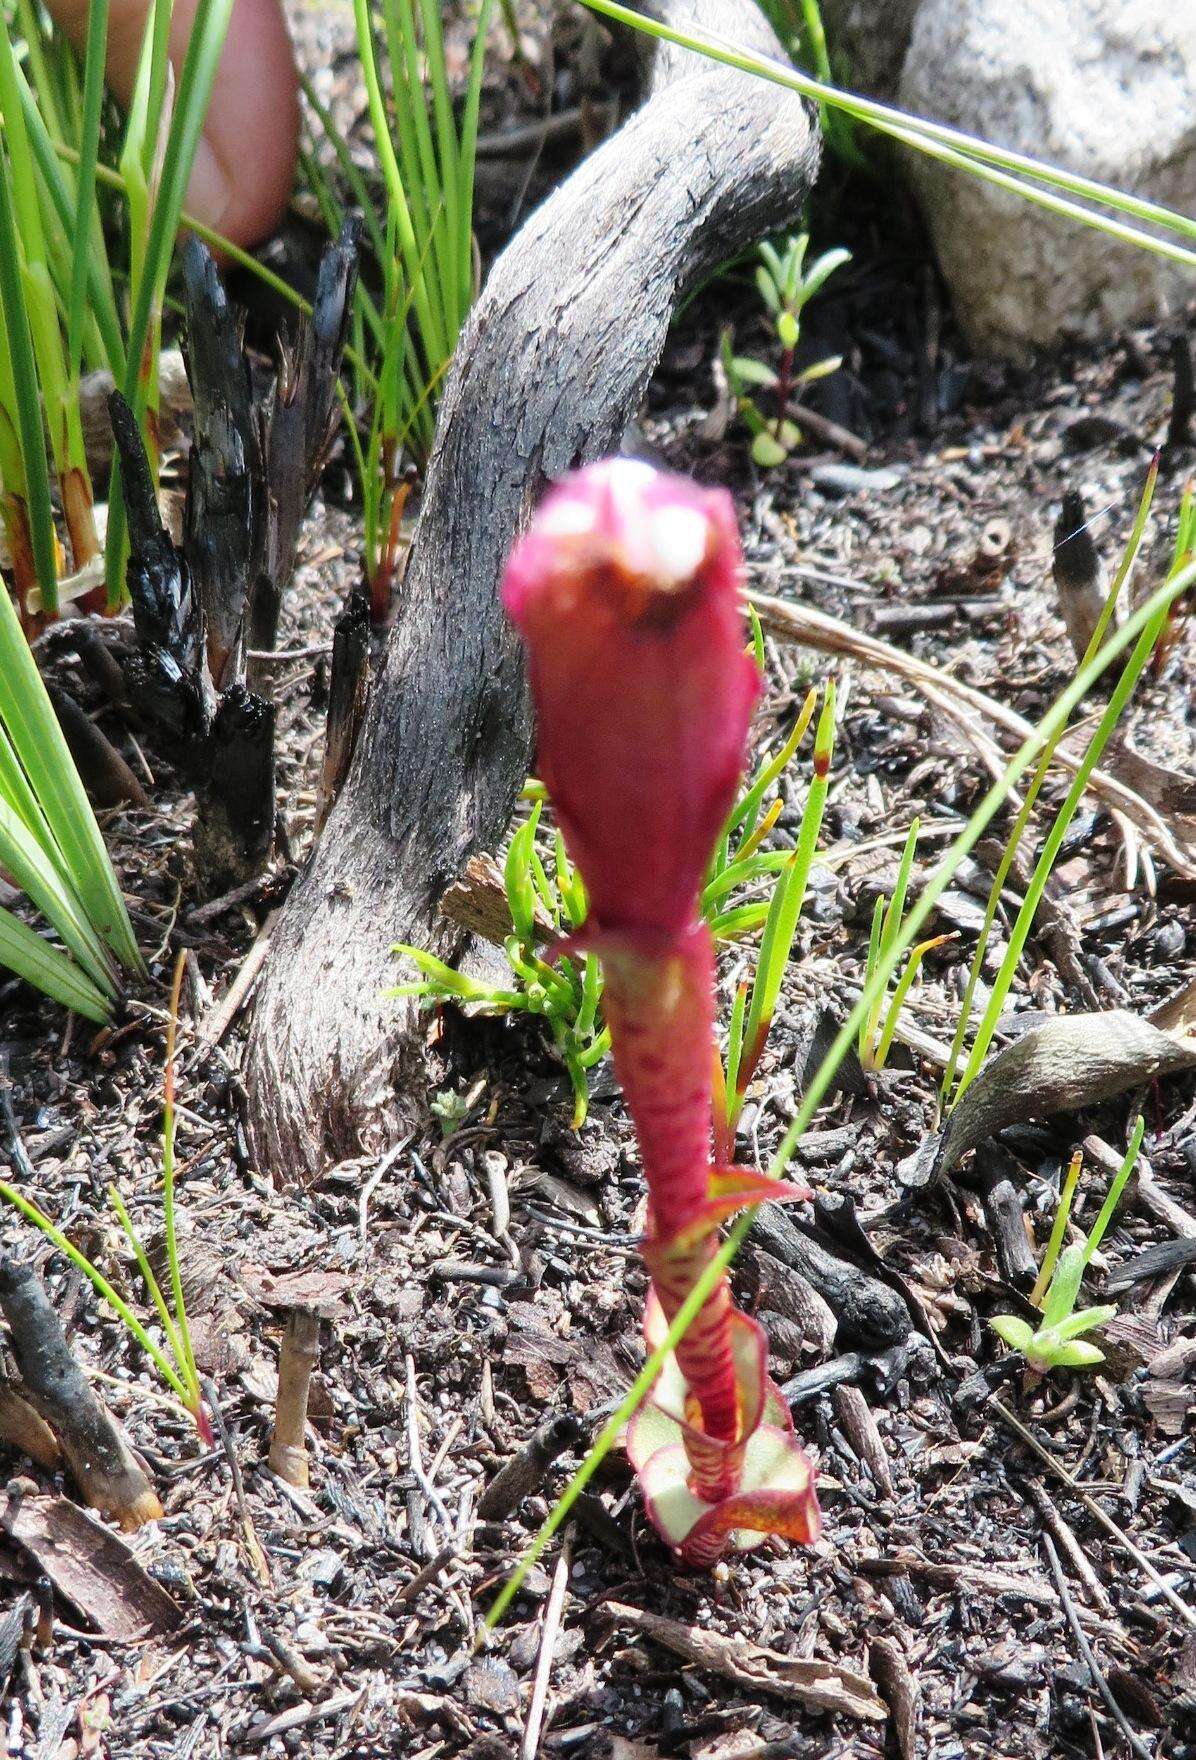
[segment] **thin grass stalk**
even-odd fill
[[[426,366],[432,371],[443,352],[443,338],[419,263],[420,253],[407,194],[392,139],[377,66],[368,0],[353,0],[359,51],[376,146],[403,259],[412,288]]]
[[[938,864],[905,921],[888,956],[879,963],[812,1078],[798,1110],[772,1160],[768,1175],[779,1180],[876,998],[883,993],[901,957],[927,921],[962,860],[970,853],[1007,797],[1048,740],[1067,723],[1074,708],[1114,659],[1196,580],[1196,562],[1159,588],[1078,674],[1018,750]],[[486,1627],[495,1628],[534,1565],[654,1384],[665,1361],[726,1272],[751,1227],[759,1205],[744,1212],[695,1282],[660,1343],[650,1354],[617,1410],[609,1416],[584,1460],[485,1615]]]
[[[1044,749],[1005,846],[987,897],[984,917],[973,955],[947,1064],[940,1087],[940,1109],[948,1109],[956,1097],[954,1090],[959,1060],[971,1020],[973,1001],[1000,901],[1029,820],[1047,776],[1060,738],[1065,730],[1061,729],[1059,735]],[[1121,593],[1132,572],[1143,541],[1160,465],[1156,456],[1148,472],[1129,538],[1081,664],[1095,655],[1103,641]]]
[[[15,52],[3,14],[0,10],[0,111],[3,115],[14,228],[19,241],[16,268],[20,280],[52,456],[57,470],[76,569],[100,554],[92,510],[77,390],[69,379],[34,158],[26,125]],[[51,612],[56,611],[56,573],[48,601],[38,571],[44,602]],[[25,476],[31,477],[32,463],[25,455]],[[13,335],[12,312],[8,313],[8,330]]]
[[[1085,1270],[1097,1250],[1112,1219],[1123,1191],[1135,1166],[1144,1136],[1145,1127],[1144,1118],[1140,1115],[1136,1121],[1125,1156],[1104,1201],[1096,1222],[1088,1235],[1083,1247],[1082,1262]]]
[[[1144,627],[1073,778],[1073,782],[1053,824],[1009,936],[1009,941],[956,1091],[956,1104],[974,1080],[986,1055],[1044,891],[1065,836],[1088,781],[1165,625],[1165,614]]]
[[[728,1123],[732,1134],[742,1108],[746,1087],[756,1070],[770,1030],[785,971],[788,964],[821,828],[827,795],[835,725],[835,684],[829,681],[815,734],[813,772],[791,864],[778,880],[767,917],[742,1038],[742,1056],[728,1100],[731,1111]]]
[[[919,943],[912,949],[887,1009],[875,1052],[874,1068],[883,1069],[893,1042],[907,996],[916,978],[926,954],[952,938],[948,935],[938,935]]]
[[[1040,1308],[1051,1281],[1063,1242],[1073,1200],[1081,1175],[1083,1164],[1082,1150],[1076,1150],[1072,1157],[1061,1194],[1046,1252],[1029,1299],[1030,1305]]]
[[[64,165],[76,171],[80,166],[80,154],[74,147],[53,141],[39,113],[35,97],[19,68],[20,94],[29,138],[41,178],[51,199],[59,222],[67,236],[76,236],[77,199],[72,183],[64,171]],[[88,316],[94,321],[102,346],[102,361],[119,381],[123,378],[125,356],[123,334],[116,304],[106,252],[94,244],[88,255],[87,284]],[[95,170],[96,183],[125,192],[125,183],[116,171],[97,162]],[[94,216],[93,235],[99,226],[98,211]]]
[[[194,1395],[194,1408],[198,1417],[201,1404],[200,1380],[194,1356],[186,1312],[178,1248],[175,1203],[175,1053],[180,996],[186,956],[184,950],[180,950],[176,962],[171,991],[169,1020],[167,1034],[163,1130],[163,1191],[165,1236],[175,1315],[184,1355],[182,1367]]]
[[[188,1399],[188,1390],[172,1365],[133,1311],[98,1269],[39,1208],[6,1182],[0,1182],[0,1195],[15,1206],[30,1221],[86,1276],[101,1297],[106,1301],[153,1362],[164,1379],[186,1407]]]
[[[7,155],[0,149],[0,304],[3,308],[3,334],[0,339],[7,360],[2,390],[14,400],[0,412],[0,418],[8,431],[4,447],[8,465],[4,487],[17,573],[27,572],[23,551],[27,543],[33,574],[45,605],[53,611],[57,603],[57,562],[49,474],[35,354],[21,266],[22,257]],[[19,467],[13,455],[19,449]]]
[[[911,824],[903,849],[893,892],[886,906],[879,898],[873,916],[866,971],[870,971],[878,959],[883,959],[891,946],[900,925],[920,827],[920,820],[916,817]],[[877,1067],[877,1040],[884,1001],[883,993],[873,1007],[860,1037],[860,1058],[865,1067]]]
[[[1184,237],[1196,238],[1196,221],[1158,204],[1126,194],[1098,181],[991,144],[940,123],[928,121],[822,83],[773,58],[749,50],[697,25],[672,26],[637,12],[615,0],[583,0],[592,10],[658,39],[668,41],[842,111],[924,153],[940,159],[1041,206],[1117,238],[1190,267],[1196,267],[1196,252],[1112,219],[1091,208],[1055,196],[1028,178],[1068,191]]]
[[[104,88],[104,67],[108,28],[109,0],[90,0],[88,12],[78,169],[75,184],[75,199],[73,255],[67,316],[67,375],[77,394],[81,366],[87,289],[92,263],[91,241],[94,235],[94,220],[98,211],[96,201],[96,178]]]
[[[107,1196],[133,1252],[145,1287],[154,1305],[176,1365],[185,1379],[185,1361],[170,1310],[124,1201],[115,1185],[110,1183],[107,1188]]]

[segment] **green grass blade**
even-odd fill
[[[84,909],[57,866],[8,801],[0,797],[0,866],[50,923],[66,947],[98,989],[109,996],[116,994],[111,967],[103,946],[87,918]]]
[[[10,1202],[30,1221],[83,1273],[155,1364],[163,1378],[186,1406],[188,1397],[187,1389],[168,1360],[137,1317],[99,1270],[38,1207],[6,1182],[0,1182],[0,1196]]]
[[[1154,203],[1011,150],[1000,148],[963,132],[842,91],[818,81],[773,58],[750,51],[717,34],[690,23],[683,28],[665,24],[613,0],[583,0],[590,9],[651,36],[689,48],[723,64],[757,76],[839,110],[912,147],[1051,210],[1118,239],[1195,268],[1195,252],[1051,193],[1051,185],[1185,237],[1196,238],[1196,220]]]
[[[0,302],[3,308],[5,339],[16,409],[9,412],[17,432],[35,572],[44,605],[54,610],[57,604],[57,566],[49,473],[38,376],[21,267],[22,251],[18,233],[8,159],[0,149]],[[8,593],[0,593],[7,604]],[[14,485],[5,484],[10,493]]]
[[[70,878],[96,932],[129,971],[145,970],[99,829],[47,694],[7,593],[0,591],[0,717],[66,863]]]
[[[168,1306],[131,1218],[117,1187],[110,1183],[107,1188],[107,1196],[133,1252],[145,1287],[154,1305],[176,1365],[185,1374],[185,1360]]]
[[[1063,1242],[1074,1196],[1082,1173],[1083,1161],[1082,1151],[1077,1150],[1072,1157],[1061,1194],[1046,1252],[1029,1298],[1031,1306],[1040,1307],[1050,1284]]]
[[[767,1038],[793,943],[821,828],[829,784],[829,772],[834,740],[835,688],[833,680],[828,683],[816,731],[814,749],[814,770],[803,811],[797,844],[791,864],[778,881],[767,918],[744,1033],[746,1080],[751,1078]]]
[[[48,943],[7,908],[0,908],[0,965],[7,968],[54,1000],[97,1024],[106,1023],[110,1013],[110,1002],[72,960]]]
[[[67,322],[67,360],[69,381],[77,387],[82,355],[86,295],[92,260],[93,217],[95,213],[96,176],[104,89],[104,64],[107,40],[109,0],[89,0],[84,65],[84,81],[76,195],[75,227]]]
[[[1111,1221],[1125,1186],[1136,1164],[1144,1135],[1145,1127],[1144,1118],[1140,1115],[1135,1123],[1125,1157],[1111,1186],[1096,1222],[1083,1247],[1083,1264],[1087,1266],[1098,1248]]]

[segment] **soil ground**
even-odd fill
[[[767,1545],[714,1577],[679,1574],[647,1525],[621,1454],[612,1455],[494,1636],[472,1650],[480,1617],[640,1360],[642,1182],[617,1089],[602,1068],[583,1131],[570,1131],[568,1083],[534,1029],[492,1022],[430,1021],[425,1125],[385,1155],[343,1163],[313,1189],[270,1185],[248,1161],[240,1123],[242,1010],[213,1045],[211,1025],[295,870],[283,862],[251,895],[215,904],[196,890],[187,852],[192,804],[150,752],[155,812],[108,815],[106,831],[153,979],[98,1036],[9,983],[0,987],[0,1035],[38,1198],[128,1293],[137,1277],[103,1190],[114,1179],[148,1237],[159,1231],[160,1112],[166,987],[176,949],[186,948],[179,1125],[184,1271],[199,1363],[215,1384],[264,1567],[249,1542],[222,1448],[205,1449],[81,1276],[6,1215],[3,1247],[37,1259],[74,1346],[150,1467],[167,1510],[131,1547],[184,1612],[173,1638],[116,1642],[60,1600],[52,1642],[14,1658],[4,1718],[12,1754],[505,1756],[520,1752],[537,1669],[548,1669],[543,1754],[740,1760],[763,1755],[1102,1755],[1133,1737],[1147,1755],[1196,1756],[1196,1639],[1154,1581],[1094,1517],[1091,1500],[1189,1606],[1196,1555],[1192,1271],[1145,1277],[1120,1298],[1126,1323],[1104,1371],[999,1390],[1054,1466],[1022,1444],[987,1399],[1002,1350],[984,1322],[1011,1302],[977,1170],[911,1195],[894,1171],[926,1129],[994,859],[983,847],[945,896],[933,930],[956,937],[931,954],[906,1008],[919,1048],[900,1044],[879,1079],[850,1072],[818,1112],[800,1164],[823,1199],[844,1196],[927,1327],[887,1353],[799,1314],[780,1262],[750,1243],[735,1274],[742,1305],[770,1317],[774,1366],[817,1467],[826,1532],[812,1550]],[[642,420],[643,442],[674,466],[735,488],[753,587],[824,609],[931,661],[1034,720],[1075,672],[1051,581],[1052,530],[1063,490],[1081,489],[1106,566],[1119,556],[1172,397],[1167,335],[1147,329],[1021,373],[976,366],[957,343],[913,234],[894,250],[865,220],[853,228],[854,263],[827,291],[812,342],[845,355],[828,413],[869,442],[863,466],[808,447],[785,470],[753,475],[742,432],[721,412],[713,364],[723,323],[749,348],[757,318],[746,275],[707,288],[680,319]],[[837,664],[841,714],[824,839],[773,1039],[742,1126],[740,1151],[765,1163],[793,1111],[815,1030],[843,1017],[860,985],[872,909],[915,814],[922,820],[915,887],[989,784],[984,753],[894,674]],[[1196,975],[1193,887],[1085,796],[1018,980],[1002,1042],[1033,1017],[1094,1006],[1148,1012]],[[1196,1080],[1187,1075],[1013,1134],[1011,1176],[1041,1247],[1070,1150],[1094,1134],[1119,1150],[1140,1108],[1155,1191],[1173,1200],[1170,1225],[1131,1188],[1101,1253],[1109,1269],[1195,1225]],[[282,722],[280,792],[293,864],[310,844],[331,623],[358,568],[357,523],[333,464],[286,610],[276,675]],[[324,1312],[308,1492],[287,1489],[266,1469],[282,1313],[300,1302]],[[1129,746],[1173,775],[1192,772],[1196,643],[1189,628],[1159,678],[1144,680],[1124,724]],[[503,1523],[474,1520],[480,1492],[548,1419],[576,1417],[578,1438]],[[820,1714],[786,1685],[787,1658],[814,1658],[873,1677],[890,1710],[883,1722]],[[773,741],[827,661],[772,642],[759,741]],[[1155,582],[1193,449],[1165,458],[1141,580]],[[335,70],[335,21],[320,13],[304,42],[313,66]],[[793,834],[808,772],[808,746],[798,754],[778,835]],[[555,1648],[543,1658],[543,1620],[553,1581],[564,1589]],[[5,1471],[70,1495],[71,1487],[6,1454]],[[719,1667],[693,1657],[694,1632],[726,1638]],[[1105,1176],[1089,1173],[1079,1215],[1092,1222]],[[727,1000],[749,954],[740,948],[723,963]],[[23,1554],[7,1547],[0,1571],[20,1579]],[[648,1637],[630,1607],[665,1621]]]

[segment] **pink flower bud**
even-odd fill
[[[507,565],[503,604],[526,641],[538,724],[538,767],[588,891],[596,928],[673,932],[692,920],[696,898],[743,766],[749,720],[759,687],[758,670],[747,652],[739,597],[742,563],[731,498],[632,460],[616,459],[583,469],[551,490]]]

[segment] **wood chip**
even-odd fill
[[[917,1753],[917,1730],[920,1707],[919,1689],[910,1671],[900,1645],[892,1637],[883,1636],[872,1639],[869,1648],[869,1670],[888,1702],[893,1740],[901,1760],[914,1760]]]
[[[886,1718],[889,1710],[867,1678],[843,1667],[815,1659],[790,1657],[740,1637],[728,1637],[620,1603],[609,1603],[602,1611],[614,1624],[629,1627],[697,1666],[721,1675],[743,1688],[770,1692],[783,1699],[795,1700],[813,1709],[879,1722]]]
[[[125,1542],[68,1499],[52,1494],[8,1494],[0,1506],[0,1526],[32,1557],[57,1590],[105,1637],[127,1640],[170,1633],[181,1623],[181,1611],[165,1590],[148,1575]]]

